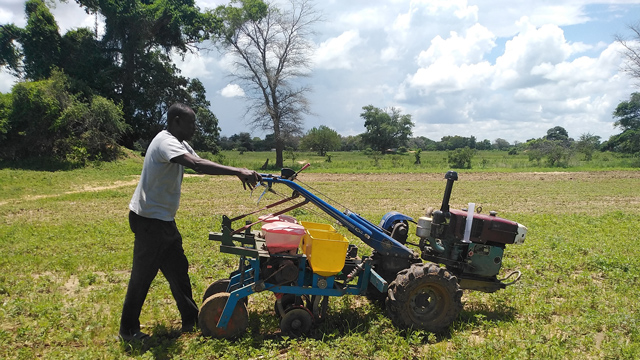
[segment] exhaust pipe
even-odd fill
[[[447,219],[450,215],[449,210],[450,210],[449,203],[452,190],[454,182],[458,180],[458,176],[457,172],[449,170],[445,175],[447,182],[443,199],[442,204],[440,210],[433,211],[432,218],[432,224],[430,233],[431,237],[436,238],[440,238],[444,231]]]
[[[449,212],[449,203],[452,190],[454,182],[458,180],[458,175],[456,171],[450,171],[445,174],[445,178],[447,181],[442,204],[440,210],[443,212]]]

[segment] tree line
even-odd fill
[[[472,159],[476,150],[489,150],[506,151],[511,155],[526,153],[530,161],[541,165],[543,161],[548,165],[554,167],[563,167],[568,165],[570,159],[577,155],[582,156],[581,160],[590,161],[596,151],[611,151],[638,157],[640,152],[640,93],[634,93],[629,101],[624,101],[618,105],[613,115],[617,120],[613,125],[623,130],[621,134],[611,136],[609,140],[602,142],[600,136],[587,133],[581,134],[577,140],[570,137],[568,131],[560,126],[551,127],[543,137],[530,139],[525,142],[510,142],[502,138],[478,140],[475,136],[444,136],[438,141],[423,136],[411,137],[414,124],[411,120],[411,115],[403,114],[396,108],[381,109],[370,105],[364,107],[360,116],[364,119],[365,133],[353,136],[343,136],[327,126],[314,127],[302,136],[290,136],[286,138],[285,145],[288,149],[295,150],[313,151],[322,156],[326,156],[329,151],[364,151],[378,154],[416,152],[416,163],[420,162],[420,151],[448,151],[449,163],[455,168],[470,168]],[[222,150],[255,151],[268,151],[273,149],[273,135],[268,135],[263,139],[256,137],[251,137],[249,133],[244,132],[227,137],[221,137],[219,144]]]

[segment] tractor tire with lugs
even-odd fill
[[[461,297],[463,292],[459,287],[456,277],[447,270],[434,263],[417,263],[399,272],[395,280],[390,284],[386,301],[387,314],[395,326],[402,329],[413,328],[438,333],[445,332],[457,317],[462,309]]]

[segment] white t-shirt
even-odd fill
[[[172,158],[188,153],[198,156],[186,141],[181,142],[167,130],[162,130],[151,142],[146,153],[140,180],[129,205],[130,210],[141,216],[166,221],[173,221],[178,208],[180,200],[181,186],[184,170],[182,165],[170,162]]]

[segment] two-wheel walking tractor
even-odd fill
[[[497,279],[506,244],[523,244],[527,230],[525,226],[499,217],[493,212],[487,215],[474,210],[474,204],[463,210],[449,209],[449,202],[453,185],[459,176],[453,171],[447,172],[444,196],[439,210],[428,210],[426,215],[416,220],[398,212],[388,212],[377,226],[350,210],[340,211],[294,181],[299,173],[284,168],[280,175],[262,174],[265,192],[278,183],[293,189],[292,195],[251,213],[231,218],[223,215],[222,232],[211,232],[208,238],[220,242],[220,252],[239,256],[239,266],[227,279],[219,280],[210,285],[204,294],[198,324],[204,336],[231,338],[242,334],[248,326],[247,297],[255,293],[269,291],[275,294],[274,312],[280,317],[280,327],[283,333],[296,336],[306,333],[313,324],[327,316],[328,296],[361,295],[383,302],[388,316],[398,328],[421,329],[437,333],[446,330],[462,310],[462,290],[474,290],[491,293],[515,283],[520,277],[520,271],[513,271],[503,279]],[[234,231],[233,223],[248,216],[279,207],[289,202],[294,204],[267,216],[275,219],[292,210],[311,203],[373,249],[371,256],[358,256],[358,249],[330,225],[301,222],[304,234],[280,221],[271,224],[283,231],[265,234],[265,224],[260,232],[251,227],[266,221],[264,216],[255,222],[245,221]],[[419,243],[408,243],[409,226],[414,226]],[[290,244],[278,243],[283,240],[294,239]],[[418,252],[407,246],[418,247]]]

